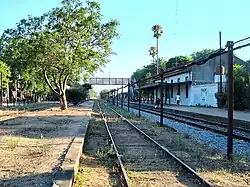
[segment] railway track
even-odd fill
[[[220,123],[206,120],[199,118],[169,112],[167,112],[163,110],[163,117],[169,119],[177,121],[183,123],[193,126],[203,129],[207,130],[220,134],[228,136],[227,135],[227,125],[225,124]],[[250,130],[240,127],[234,127],[233,137],[236,139],[243,140],[245,141],[250,142]],[[141,111],[159,116],[160,116],[160,109],[157,109],[152,106],[149,106],[141,105]],[[138,110],[138,104],[132,103],[131,102],[130,107],[131,108]],[[125,106],[127,105],[124,102]]]
[[[151,184],[158,186],[204,186],[209,187],[213,186],[196,172],[167,149],[135,125],[112,108],[109,108],[112,114],[105,114],[98,103],[99,108],[108,133],[114,147],[124,178],[125,186],[145,186],[145,181]],[[140,174],[146,171],[146,174]],[[106,105],[104,109],[107,109]]]

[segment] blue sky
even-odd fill
[[[177,55],[187,55],[205,48],[213,48],[215,49],[219,47],[218,36],[218,32],[222,31],[222,45],[224,46],[227,40],[236,40],[250,36],[250,29],[249,20],[250,14],[249,10],[250,4],[250,0],[242,0],[238,1],[230,0],[210,0],[208,1],[202,0],[112,0],[100,0],[103,15],[105,20],[112,18],[119,20],[121,25],[119,27],[120,38],[113,43],[113,50],[118,54],[110,58],[111,62],[109,62],[102,72],[95,73],[95,77],[108,77],[110,71],[111,77],[130,77],[135,70],[149,64],[151,59],[148,53],[150,46],[154,46],[156,42],[151,31],[151,27],[156,24],[162,25],[164,29],[164,33],[159,42],[159,57],[163,57],[167,59]],[[5,29],[13,27],[21,18],[25,18],[28,14],[35,15],[40,15],[54,7],[58,6],[60,0],[44,0],[40,1],[28,0],[8,0],[0,2],[0,10],[1,14],[0,21],[0,34]],[[236,52],[236,55],[244,60],[250,59],[250,47]],[[94,88],[99,91],[105,88],[114,88],[111,86],[99,86]]]

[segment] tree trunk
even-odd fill
[[[67,110],[68,106],[67,105],[67,101],[65,93],[64,93],[60,95],[59,98],[60,102],[60,106],[61,110]]]

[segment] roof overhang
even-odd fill
[[[180,85],[188,85],[192,83],[192,81],[186,81],[184,82],[169,83],[163,83],[163,87],[171,86]],[[158,82],[156,83],[150,84],[142,86],[141,85],[141,89],[145,89],[152,88],[160,87],[160,83]],[[138,88],[135,89],[138,90]]]

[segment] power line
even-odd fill
[[[235,44],[239,43],[243,41],[248,40],[250,39],[250,37],[246,37],[246,38],[239,40],[233,43]]]
[[[194,65],[200,65],[204,64],[209,60],[221,55],[225,54],[229,51],[226,50],[227,47],[225,47],[221,49],[218,49],[209,54],[206,58],[201,58],[193,61],[187,64],[182,65],[178,67],[171,68],[163,72],[163,74],[172,72],[176,71],[190,67]],[[250,46],[250,41],[249,43],[233,48],[233,51],[239,50],[239,49]],[[160,76],[160,74],[157,74],[150,77],[143,79],[143,81],[144,81],[155,78],[159,78]],[[131,86],[135,84],[139,83],[140,80],[130,84],[130,86]],[[238,43],[242,41],[246,40],[249,38],[244,38],[246,39],[238,40],[237,43]]]

